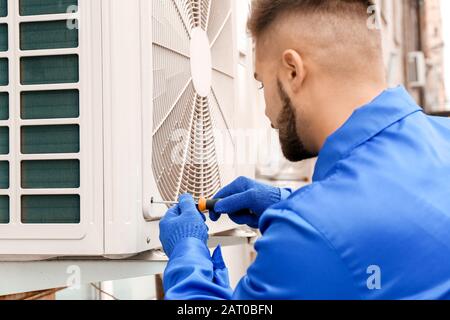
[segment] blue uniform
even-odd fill
[[[193,238],[182,239],[174,249],[164,276],[166,299],[450,299],[450,119],[427,116],[402,87],[386,90],[371,102],[357,110],[343,126],[328,138],[319,156],[312,184],[293,192],[285,189],[283,200],[267,209],[260,218],[259,225],[262,236],[256,243],[257,258],[234,291],[229,287],[227,271],[219,250],[211,256],[203,241]]]

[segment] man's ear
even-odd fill
[[[293,93],[297,93],[300,89],[305,77],[306,73],[304,62],[300,54],[294,50],[290,49],[283,52],[282,59],[282,77],[286,82],[289,86]]]

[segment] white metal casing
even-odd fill
[[[13,129],[10,133],[10,154],[4,158],[12,163],[10,176],[11,184],[9,192],[11,219],[9,224],[0,226],[0,260],[41,259],[58,256],[103,256],[111,258],[123,258],[144,251],[160,247],[159,236],[159,219],[168,208],[150,204],[150,198],[160,196],[152,171],[152,58],[151,22],[152,8],[150,0],[79,0],[79,13],[47,16],[20,17],[17,11],[17,0],[8,0],[10,11],[6,20],[10,26],[16,26],[21,21],[68,19],[79,18],[79,48],[24,52],[19,50],[19,32],[17,27],[10,34],[10,46],[6,55],[10,60],[10,84],[6,88],[10,93],[10,119],[6,123]],[[39,124],[51,124],[68,123],[80,125],[80,153],[75,155],[53,156],[57,159],[80,159],[80,188],[75,190],[21,190],[19,180],[20,160],[27,159],[31,156],[20,154],[20,124],[29,124],[36,120],[21,120],[15,110],[19,110],[21,90],[61,89],[67,87],[80,90],[80,118],[68,120],[39,120]],[[26,225],[21,223],[19,203],[20,195],[33,193],[42,194],[79,194],[81,201],[81,223],[74,225]],[[25,87],[19,84],[20,56],[49,54],[76,53],[80,58],[80,82],[74,85],[52,85]],[[208,223],[212,234],[236,227],[227,219],[223,217],[219,223]],[[232,164],[223,170],[228,173],[224,180],[229,181],[238,174]],[[238,61],[237,43],[232,43],[233,49],[236,68]],[[53,159],[48,155],[36,156],[31,159]],[[234,109],[239,105],[236,86]],[[236,40],[236,29],[234,25],[233,32]],[[6,192],[0,189],[0,195]],[[235,110],[228,110],[229,115]]]

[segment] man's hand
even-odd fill
[[[191,238],[197,238],[204,242],[206,246],[208,235],[208,228],[205,222],[205,217],[197,209],[193,197],[190,195],[187,194],[180,196],[178,205],[170,208],[160,223],[160,239],[164,250],[169,259],[175,247],[182,239]]]
[[[253,228],[258,228],[259,222],[259,218],[266,209],[282,200],[281,189],[276,187],[269,186],[244,177],[240,177],[229,185],[225,187],[216,194],[214,198],[222,198],[215,206],[214,211],[210,211],[210,216],[211,220],[216,221],[220,218],[221,214],[227,213],[232,221],[238,224],[245,224]]]

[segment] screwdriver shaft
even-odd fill
[[[152,200],[151,203],[154,204],[170,205],[175,205],[179,203],[176,201],[156,201]]]
[[[197,206],[198,210],[202,212],[210,210],[214,210],[215,204],[221,200],[222,199],[212,199],[200,198],[199,200],[195,202],[196,206]],[[155,201],[152,197],[151,202],[152,204],[171,205],[176,205],[180,203],[177,201]]]

